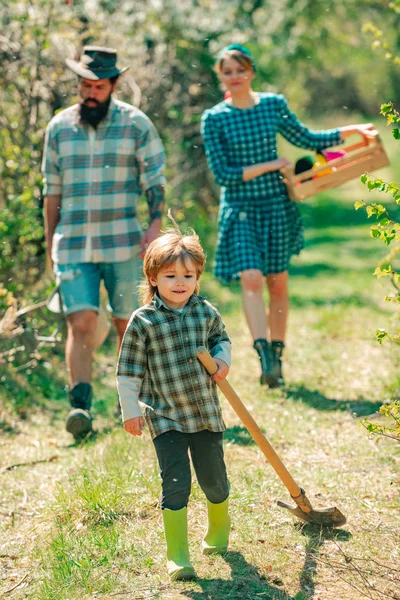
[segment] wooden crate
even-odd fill
[[[299,174],[295,175],[293,166],[282,170],[290,199],[294,201],[300,201],[324,191],[338,186],[352,179],[359,177],[365,172],[371,172],[389,165],[389,160],[381,142],[379,134],[376,133],[366,146],[364,142],[339,147],[347,153],[343,157],[332,160],[315,169],[311,169]],[[316,176],[320,173],[324,175]]]

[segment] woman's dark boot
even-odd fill
[[[271,352],[270,345],[266,339],[258,339],[254,341],[253,347],[257,352],[260,360],[261,370],[261,374],[260,381],[261,385],[267,385],[272,388],[277,387],[280,385],[275,373],[273,369],[272,360],[272,356]]]
[[[285,345],[283,341],[272,341],[270,345],[271,355],[272,368],[273,374],[277,380],[279,386],[284,385],[284,380],[282,372],[282,356]]]

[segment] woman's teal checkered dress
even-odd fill
[[[283,95],[259,93],[260,103],[249,109],[238,109],[224,101],[205,111],[202,117],[202,131],[208,164],[221,188],[219,227],[216,256],[215,276],[226,281],[239,278],[241,271],[258,268],[265,275],[287,271],[291,254],[299,254],[304,245],[302,220],[297,205],[290,201],[279,171],[267,173],[249,181],[243,182],[243,168],[255,164],[277,159],[277,133],[281,134],[292,144],[310,150],[323,149],[340,143],[340,129],[312,131],[298,121],[297,117],[291,112]]]

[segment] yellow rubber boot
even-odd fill
[[[190,562],[188,542],[187,519],[187,508],[185,507],[179,510],[172,510],[166,509],[162,510],[165,536],[167,547],[167,567],[168,573],[172,580],[189,580],[195,578],[195,572]]]
[[[203,550],[203,554],[223,553],[227,551],[229,541],[230,525],[231,523],[229,515],[229,497],[221,503],[215,504],[207,500],[208,516],[208,529],[205,537],[202,543]]]

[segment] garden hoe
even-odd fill
[[[216,383],[241,420],[287,489],[297,506],[293,507],[285,502],[277,501],[278,506],[288,509],[291,513],[307,523],[317,524],[324,527],[337,527],[346,523],[346,517],[335,507],[324,508],[318,510],[313,508],[303,489],[299,487],[286,468],[262,432],[227,380]],[[205,347],[199,347],[196,351],[197,356],[210,375],[213,375],[217,370],[217,365]]]

